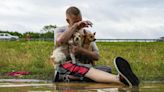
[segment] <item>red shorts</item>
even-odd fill
[[[76,77],[79,77],[80,79],[80,81],[90,81],[88,82],[94,81],[88,78],[84,77],[87,72],[88,72],[91,67],[93,67],[93,66],[89,64],[83,64],[79,63],[73,64],[72,62],[68,61],[63,64],[60,64],[58,68],[57,69],[57,73],[55,75],[54,82],[62,82],[66,80],[67,80],[67,75],[72,75]],[[95,67],[94,68],[107,72],[111,73],[109,72],[111,72],[111,68],[110,67],[102,66],[99,67],[99,66]]]
[[[84,76],[89,70],[92,66],[88,64],[82,64],[80,63],[76,64],[78,63],[74,64],[71,62],[67,62],[65,63],[60,65],[58,71],[60,74],[65,74],[72,75],[78,77],[84,77]]]

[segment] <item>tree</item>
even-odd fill
[[[54,25],[45,25],[42,29],[41,31],[44,32],[49,32],[54,33],[54,29],[58,26]]]
[[[57,26],[55,25],[45,25],[42,29],[41,31],[43,32],[40,34],[41,39],[42,38],[54,38],[54,31]]]

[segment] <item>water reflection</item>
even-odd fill
[[[115,84],[109,84],[91,83],[53,83],[45,82],[37,83],[30,83],[20,82],[16,81],[18,82],[0,82],[0,92],[163,92],[164,88],[164,84],[162,83],[151,83],[141,84],[139,88],[136,87],[130,88],[126,86]]]
[[[130,88],[126,86],[115,84],[108,84],[92,83],[56,83],[54,87],[56,87],[53,89],[57,90],[61,90],[58,92],[82,92],[83,89],[83,91],[94,92],[139,92],[139,88],[137,87]]]
[[[85,91],[90,92],[139,92],[139,89],[137,88],[131,88],[127,89],[123,88],[106,88],[104,89],[82,89],[74,90],[76,89],[72,90],[74,89],[69,89],[65,90],[67,89],[63,90],[59,90],[59,92],[87,92]]]
[[[121,85],[113,84],[108,84],[92,83],[54,83],[56,84],[48,83],[39,83],[41,84],[35,83],[30,83],[32,84],[28,83],[0,83],[0,92],[11,92],[12,89],[12,92],[38,92],[42,91],[43,92],[48,92],[46,91],[51,92],[87,92],[85,91],[90,92],[138,92],[138,88],[129,88]]]

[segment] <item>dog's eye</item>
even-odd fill
[[[90,37],[93,38],[93,36]]]

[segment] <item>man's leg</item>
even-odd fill
[[[121,82],[119,80],[119,76],[117,75],[111,74],[98,69],[92,68],[92,66],[85,64],[74,64],[70,62],[67,62],[65,63],[61,65],[60,64],[60,69],[66,71],[68,71],[66,72],[70,75],[76,76],[75,77],[75,78],[71,76],[68,77],[72,79],[77,79],[76,77],[78,77],[83,80],[82,76],[83,77],[86,77],[97,82],[112,83],[112,82],[116,83],[120,83],[121,85]]]
[[[85,77],[87,77],[97,82],[111,83],[117,83],[122,84],[122,82],[120,82],[119,77],[120,76],[112,74],[99,70],[94,68],[90,68],[89,70],[85,75]]]
[[[86,65],[87,64],[74,64],[70,62],[65,63],[61,65],[60,64],[60,69],[64,70],[71,75],[82,78],[82,77],[86,77],[91,79],[97,82],[112,83],[112,82],[115,83],[123,84],[133,86],[137,86],[139,85],[139,81],[137,79],[139,78],[132,76],[129,77],[129,73],[131,75],[133,73],[128,62],[126,60],[120,59],[122,60],[116,60],[115,63],[116,69],[117,69],[119,74],[117,75],[112,74],[96,69]],[[134,83],[138,85],[134,85],[133,85],[132,81],[133,82],[136,82]],[[124,74],[127,73],[126,70],[127,72],[128,70],[128,74]],[[117,58],[115,59],[119,59],[121,58]],[[132,83],[129,83],[130,82]]]
[[[107,83],[109,82],[120,83],[131,86],[138,86],[140,82],[138,78],[133,72],[128,61],[120,57],[116,57],[118,58],[115,58],[114,62],[117,72],[118,70],[118,75],[115,75],[108,73],[92,68],[90,68],[90,70],[86,73],[85,77],[87,77],[93,79],[94,81],[101,82],[107,82]]]

